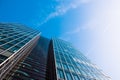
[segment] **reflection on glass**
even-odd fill
[[[58,78],[60,78],[64,79],[64,74],[62,70],[58,69],[57,72],[58,70]]]

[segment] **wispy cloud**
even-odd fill
[[[62,35],[58,38],[65,40],[66,41],[70,41],[71,39],[70,35],[73,35],[79,33],[81,31],[81,27],[76,27],[75,29],[68,31],[63,34],[60,34]]]
[[[77,27],[73,27],[75,28],[71,30],[66,32],[65,35],[69,35],[76,34],[80,33],[80,31],[87,30],[95,30],[93,29],[97,28],[98,23],[97,23],[95,19],[91,19],[85,22],[87,23]]]
[[[81,27],[76,27],[76,28],[72,30],[65,33],[66,34],[68,35],[75,34],[79,33],[81,29]]]
[[[51,19],[57,16],[63,15],[68,11],[72,9],[76,9],[77,8],[82,4],[88,3],[90,0],[76,0],[72,1],[66,0],[67,1],[63,0],[57,0],[55,1],[59,3],[59,6],[58,4],[55,8],[54,6],[55,11],[51,12],[53,13],[48,14],[48,15],[43,21],[38,24],[38,27],[42,25]]]

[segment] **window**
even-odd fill
[[[81,74],[87,76],[87,74],[83,71],[82,70],[79,72],[83,73]]]
[[[67,64],[63,63],[63,66],[65,70],[68,70],[68,68]]]
[[[8,34],[8,36],[12,36],[16,34]]]
[[[68,56],[66,58],[67,63],[70,63],[71,65],[71,62]]]
[[[11,38],[15,39],[19,37],[20,36],[14,36]]]
[[[67,80],[73,80],[71,74],[68,72],[66,72],[66,74]]]
[[[59,52],[55,50],[55,53],[56,55],[60,53]],[[55,46],[55,48],[56,48],[56,47]]]
[[[74,68],[77,74],[81,74],[78,67],[76,67]]]
[[[7,49],[11,47],[12,45],[13,44],[8,44],[10,43],[3,45],[2,48]]]
[[[61,65],[61,64],[58,60],[57,62],[57,66],[58,68],[62,68]]]
[[[62,70],[58,69],[57,68],[58,74],[58,78],[60,78],[64,79],[64,74]]]
[[[15,52],[20,48],[18,46],[14,46],[14,47],[10,49],[10,51]]]
[[[16,72],[24,75],[30,77],[28,76],[30,75],[25,72],[18,70]]]
[[[65,62],[65,59],[63,55],[60,55],[61,59],[61,61]]]
[[[28,65],[26,66],[32,67],[30,64],[23,62],[21,63],[24,65]]]
[[[16,40],[21,41],[25,38],[20,38]]]
[[[73,74],[74,80],[79,80],[78,76],[75,74]]]
[[[22,47],[22,46],[26,44],[24,43],[20,43],[16,46]]]
[[[77,67],[81,68],[80,63],[76,62],[77,66]]]
[[[87,80],[85,78],[81,77],[80,76],[80,80]]]
[[[4,40],[7,42],[8,42],[14,39],[10,38],[8,38]]]
[[[69,70],[73,71],[74,73],[74,69],[73,66],[69,65]]]
[[[27,40],[29,39],[25,40],[22,42],[26,43],[30,40]]]
[[[33,69],[34,71],[39,72],[39,70],[35,69]]]
[[[0,54],[0,63],[2,63],[6,58],[7,60],[7,57],[3,55]]]
[[[57,60],[60,60],[59,54],[57,54],[55,55]]]
[[[0,45],[4,44],[6,42],[4,41],[0,41]]]
[[[15,44],[19,42],[20,41],[15,40],[10,43]]]
[[[6,38],[5,34],[4,36],[0,36],[0,39]]]

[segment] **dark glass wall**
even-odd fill
[[[21,60],[7,76],[6,80],[9,80],[7,79],[12,80],[46,80],[46,73],[47,59],[48,51],[49,43],[49,39],[43,37],[39,37],[41,38],[39,39],[37,44],[30,54],[23,60]]]
[[[56,70],[55,63],[55,59],[53,45],[53,41],[51,40],[50,42],[48,54],[47,67],[47,71],[46,80],[57,80]]]

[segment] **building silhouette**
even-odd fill
[[[32,29],[23,25],[17,24],[4,23],[0,23],[0,80],[111,80],[111,78],[107,76],[94,64],[88,59],[70,43],[56,38],[48,39],[44,37],[41,36],[39,31]]]

